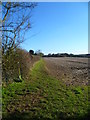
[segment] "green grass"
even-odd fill
[[[74,120],[84,120],[87,118],[88,112],[88,87],[86,86],[76,86],[78,87],[72,86],[67,86],[60,81],[48,75],[46,70],[44,61],[41,59],[40,61],[36,62],[30,73],[30,80],[21,82],[19,83],[15,83],[15,82],[11,84],[6,87],[3,87],[3,94],[2,92],[3,100],[3,119],[8,120],[32,120]]]

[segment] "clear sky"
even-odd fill
[[[51,3],[44,2],[42,3],[38,3],[38,5],[34,10],[32,14],[32,20],[31,18],[32,27],[31,31],[30,31],[27,33],[25,38],[27,39],[22,45],[23,48],[29,51],[31,49],[33,49],[35,51],[39,49],[45,54],[52,53],[64,53],[83,54],[88,53],[88,3],[83,2],[79,3],[80,2],[75,3],[71,2],[73,3],[67,2],[68,3],[63,2]]]

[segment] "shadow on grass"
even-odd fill
[[[38,116],[40,115],[36,116],[32,115],[29,113],[21,113],[15,112],[11,114],[7,114],[9,115],[3,117],[2,120],[89,120],[90,115],[80,116],[71,116],[69,117],[64,114],[66,113],[62,113],[56,114],[57,118],[56,119],[54,118],[45,118],[42,116]]]

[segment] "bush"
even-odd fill
[[[18,48],[15,50],[13,50],[9,52],[10,51],[6,52],[7,53],[2,56],[2,69],[3,67],[2,75],[3,81],[9,82],[10,80],[10,82],[16,79],[19,79],[21,75],[22,80],[23,79],[29,78],[28,77],[28,75],[30,70],[31,62],[31,58],[28,52],[25,50]]]

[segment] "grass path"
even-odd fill
[[[15,82],[9,85],[8,87],[4,88],[3,89],[3,94],[2,92],[3,100],[3,120],[5,119],[6,120],[85,120],[86,117],[87,119],[88,109],[88,90],[87,86],[77,87],[72,86],[68,87],[60,81],[56,79],[49,76],[46,70],[45,64],[43,60],[41,59],[40,61],[36,62],[30,74],[30,80],[28,81],[24,81],[20,83],[15,83]]]

